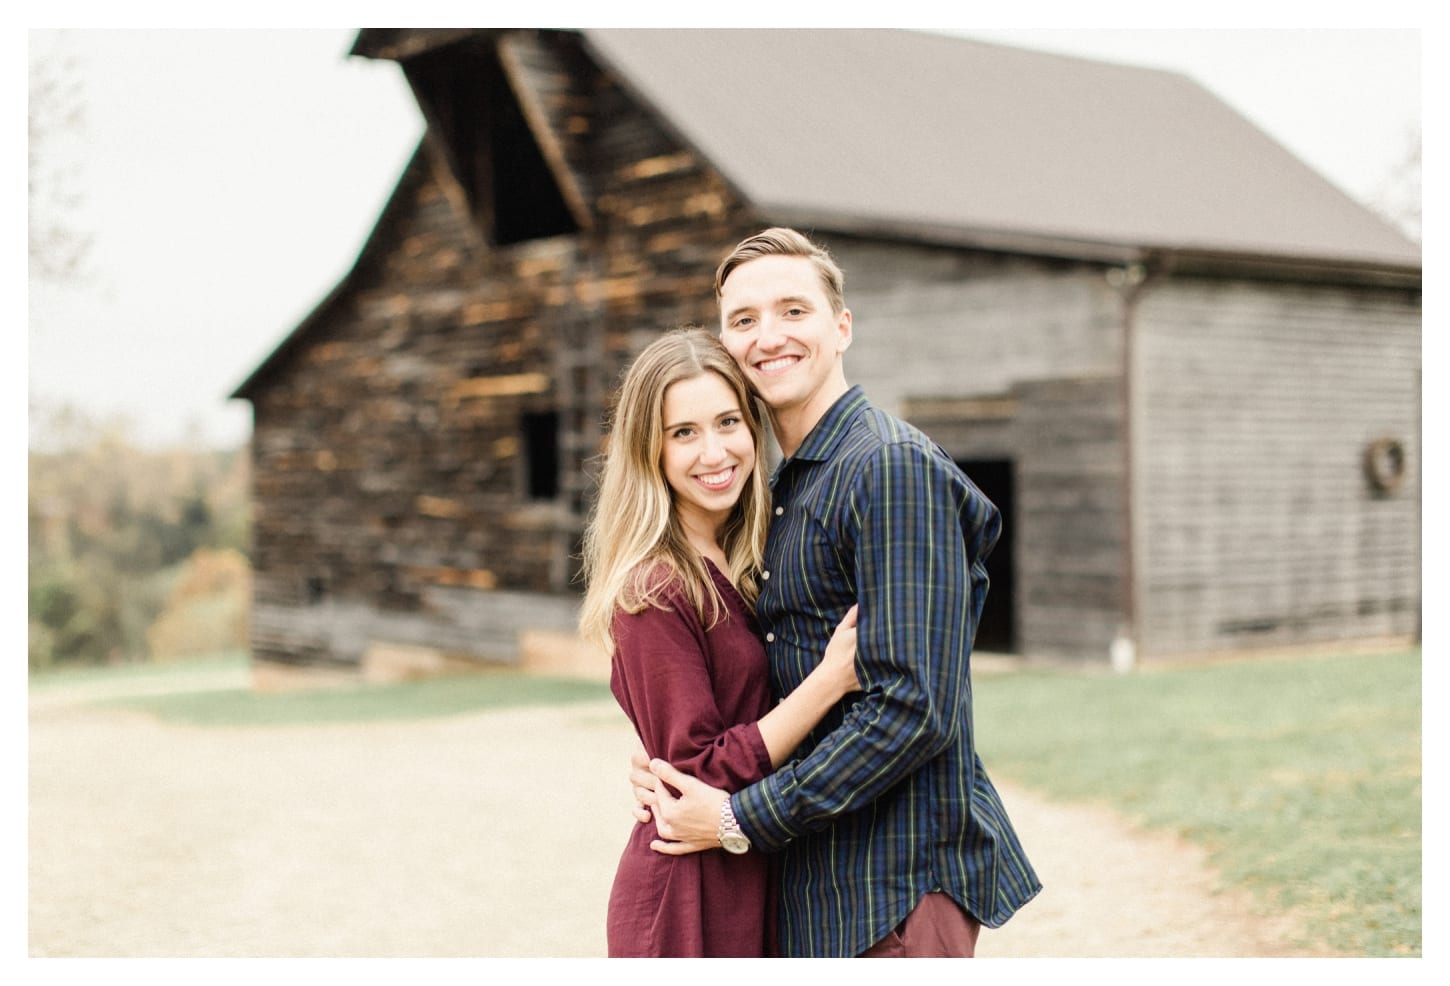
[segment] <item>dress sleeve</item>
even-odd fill
[[[771,771],[770,758],[756,721],[733,725],[724,721],[715,698],[708,665],[706,634],[683,597],[666,596],[668,610],[651,606],[636,614],[617,612],[614,622],[615,648],[613,674],[616,695],[634,724],[648,755],[664,760],[713,787],[733,792],[764,777]]]

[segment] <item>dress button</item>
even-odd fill
[[[784,514],[784,510],[782,506],[777,506],[774,511],[775,515],[779,516]]]
[[[762,578],[766,580],[770,578],[770,571],[762,571]]]
[[[775,636],[773,632],[768,632],[765,637],[767,642],[772,642],[775,640]]]

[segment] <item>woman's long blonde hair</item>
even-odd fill
[[[735,395],[757,451],[755,465],[719,537],[737,589],[750,604],[755,602],[769,517],[761,414],[738,366],[716,337],[700,328],[671,330],[644,349],[628,369],[618,395],[603,461],[598,500],[583,538],[583,573],[587,584],[579,623],[583,638],[613,654],[612,624],[616,608],[632,613],[659,603],[658,592],[674,580],[683,585],[702,623],[717,619],[724,603],[700,556],[689,544],[674,505],[674,494],[662,471],[663,401],[668,386],[712,372],[723,378]]]

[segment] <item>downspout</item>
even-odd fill
[[[1154,276],[1147,255],[1137,261],[1108,269],[1105,274],[1106,281],[1117,293],[1120,303],[1121,352],[1120,403],[1122,418],[1122,581],[1123,601],[1119,628],[1109,648],[1110,664],[1115,671],[1126,674],[1137,666],[1141,639],[1138,568],[1136,561],[1136,499],[1134,495],[1136,430],[1134,424],[1137,394],[1136,381],[1136,328],[1138,304]]]

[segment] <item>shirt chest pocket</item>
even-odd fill
[[[767,632],[783,632],[799,640],[819,636],[821,620],[828,619],[822,647],[840,614],[857,602],[854,566],[854,544],[840,533],[831,535],[815,517],[803,509],[788,509],[775,519],[767,543],[759,611]]]

